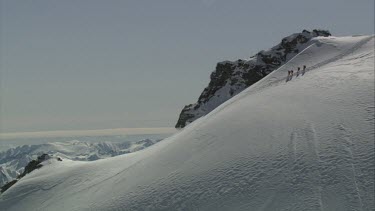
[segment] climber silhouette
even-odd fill
[[[306,69],[306,65],[303,65],[302,75],[304,75]]]

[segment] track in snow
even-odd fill
[[[354,210],[363,211],[372,210],[374,206],[374,128],[374,111],[373,48],[360,37],[358,38],[336,38],[331,40],[332,45],[324,43],[320,47],[312,46],[284,66],[222,105],[206,116],[194,122],[172,137],[167,139],[140,152],[89,163],[61,162],[55,165],[46,166],[30,174],[0,197],[0,209],[13,210],[37,209],[54,210],[122,210],[270,210],[339,211]],[[291,83],[281,83],[287,75],[283,71],[306,62],[314,63],[315,70]],[[352,52],[353,56],[344,57]]]

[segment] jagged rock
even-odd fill
[[[17,182],[17,181],[23,177],[27,174],[33,171],[42,167],[43,165],[41,164],[42,162],[51,158],[48,154],[43,154],[40,156],[38,156],[36,160],[33,160],[28,163],[24,170],[22,174],[18,175],[17,179],[11,181],[2,186],[0,190],[2,194],[4,192]],[[62,158],[57,158],[57,160],[60,159]]]
[[[38,155],[42,159],[47,157],[39,155],[47,154],[58,161],[62,161],[62,159],[78,160],[83,161],[90,161],[121,155],[143,149],[161,140],[149,140],[117,142],[96,142],[96,143],[74,140],[64,142],[57,142],[34,145],[27,145],[19,146],[0,152],[0,187],[15,179],[24,172],[26,166],[33,160],[37,160]]]
[[[19,179],[23,177],[27,174],[37,169],[42,167],[42,165],[41,163],[46,160],[50,159],[50,156],[47,154],[42,154],[42,155],[37,157],[37,160],[33,160],[29,162],[29,164],[25,167],[24,172],[17,177]]]
[[[0,188],[1,193],[5,192],[5,191],[15,184],[18,180],[13,180],[7,183],[3,186]]]
[[[304,29],[301,33],[296,33],[282,39],[281,43],[266,51],[261,51],[247,60],[227,61],[218,63],[215,70],[210,76],[210,81],[208,86],[203,90],[196,103],[187,105],[181,111],[179,118],[175,127],[178,128],[182,128],[200,117],[205,115],[232,97],[261,79],[288,61],[302,50],[307,47],[306,43],[313,38],[319,36],[331,36],[330,32],[326,30],[319,30],[315,29],[311,32]]]

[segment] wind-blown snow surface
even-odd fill
[[[126,154],[141,150],[156,143],[161,140],[141,139],[143,140],[119,142],[102,142],[92,143],[83,141],[75,140],[63,142],[55,142],[33,145],[24,145],[9,149],[3,152],[0,152],[0,187],[9,182],[17,178],[18,175],[22,174],[27,164],[32,160],[43,154],[46,154],[64,159],[86,161],[90,161]]]
[[[289,62],[260,81],[223,104],[209,114],[193,123],[177,134],[144,150],[126,155],[90,162],[72,161],[66,160],[48,165],[27,175],[0,197],[0,210],[185,210],[360,210],[374,210],[374,204],[374,58],[374,38],[369,36],[316,38],[316,42],[302,52]],[[305,64],[310,67],[304,75],[285,83],[287,70]]]

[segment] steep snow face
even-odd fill
[[[89,162],[67,160],[46,166],[27,175],[16,184],[0,196],[0,210],[328,210],[372,210],[374,206],[374,175],[375,171],[374,136],[374,38],[369,36],[343,37],[315,38],[315,42],[280,68],[171,137],[142,151],[116,157]],[[286,82],[287,70],[305,64],[309,66],[306,73]]]
[[[258,81],[283,64],[288,61],[308,46],[309,46],[313,43],[312,38],[320,36],[327,37],[331,35],[328,31],[322,30],[314,30],[310,32],[304,29],[302,33],[296,33],[282,39],[281,43],[265,51],[261,51],[249,59],[248,60],[226,61],[218,63],[215,70],[210,77],[210,83],[203,91],[196,103],[185,106],[182,111],[175,127],[178,128],[182,128],[197,119],[207,114],[227,100]]]
[[[118,143],[104,142],[93,143],[75,140],[64,142],[57,142],[35,145],[25,145],[9,149],[6,151],[0,153],[0,187],[14,179],[24,171],[24,167],[32,160],[37,158],[37,156],[44,154],[53,155],[65,159],[87,161],[91,161],[138,151],[150,146],[159,141],[157,140],[143,139],[143,140]]]

